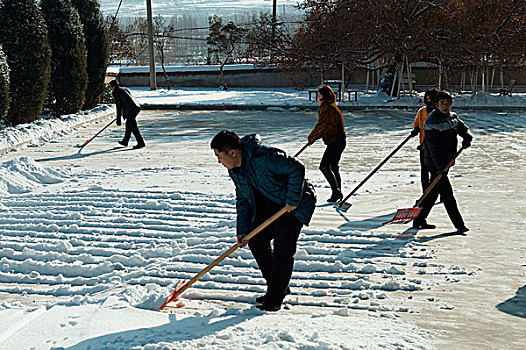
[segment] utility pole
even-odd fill
[[[151,0],[146,0],[147,6],[147,13],[148,35],[148,43],[150,74],[150,90],[157,90],[156,78],[155,61],[154,52],[153,29],[152,6]]]
[[[277,0],[273,0],[272,20],[272,38],[274,41],[275,37],[275,33],[277,17]]]

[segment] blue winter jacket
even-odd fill
[[[246,135],[241,139],[243,146],[242,167],[229,170],[229,174],[235,184],[236,190],[237,225],[237,234],[247,234],[253,229],[252,224],[255,218],[255,198],[251,186],[258,190],[267,198],[283,206],[287,204],[298,207],[291,213],[303,224],[308,225],[313,214],[316,200],[314,188],[305,178],[305,167],[301,162],[285,154],[282,150],[262,145],[258,134]]]

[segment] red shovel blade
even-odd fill
[[[167,299],[165,303],[159,308],[159,310],[163,310],[168,304],[174,301],[177,301],[178,298],[175,296],[177,293],[185,283],[186,281],[186,279],[182,280],[184,281],[179,282],[177,286]],[[178,302],[176,305],[177,308],[179,308],[183,306],[183,304],[182,302]]]
[[[404,224],[409,222],[415,219],[420,214],[421,208],[415,207],[417,208],[398,209],[395,215],[390,221],[382,223],[384,224],[382,225],[393,224]]]
[[[77,146],[78,148],[82,148],[90,141],[89,139],[84,142],[85,143],[79,144]]]

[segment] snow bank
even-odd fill
[[[18,125],[14,127],[0,130],[0,154],[5,153],[12,149],[28,144],[40,145],[53,140],[62,135],[71,133],[75,129],[85,124],[108,117],[116,112],[114,106],[104,105],[95,108],[89,111],[83,111],[76,114],[67,115],[56,118],[48,118],[44,117],[32,123]]]
[[[64,170],[58,170],[51,168],[45,168],[41,166],[32,159],[28,157],[20,157],[0,164],[0,194],[13,194],[29,192],[35,188],[45,185],[59,183],[69,176]]]

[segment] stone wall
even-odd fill
[[[225,66],[224,75],[225,81],[229,87],[239,87],[278,88],[283,87],[312,88],[320,85],[322,79],[320,72],[299,72],[291,73],[268,67],[256,67],[252,65]],[[219,87],[221,83],[219,66],[195,66],[191,67],[167,67],[168,78],[172,87]],[[148,67],[128,67],[126,68],[109,68],[107,75],[107,79],[117,79],[124,86],[149,86],[149,76]],[[423,90],[437,85],[439,76],[438,69],[432,67],[412,67],[416,90]],[[442,84],[446,83],[450,89],[459,90],[467,90],[471,89],[470,79],[473,72],[465,71],[464,75],[465,83],[463,88],[461,84],[462,71],[452,71],[447,73],[447,78],[443,76]],[[367,78],[367,70],[355,70],[347,73],[345,79],[348,87],[364,89]],[[516,79],[515,89],[519,89],[520,85],[526,85],[526,70],[521,69],[503,71],[503,85],[507,86],[511,79]],[[498,89],[501,85],[500,71],[488,70],[490,85],[493,78],[492,89]],[[156,67],[157,85],[161,87],[166,87],[166,79],[161,67]],[[378,86],[378,75],[371,72],[369,76],[369,88]],[[338,72],[324,74],[324,79],[341,79]],[[481,84],[481,76],[480,71],[477,76],[479,89]]]

